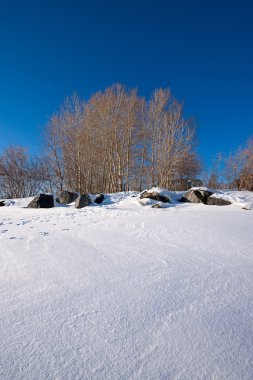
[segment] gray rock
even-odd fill
[[[104,201],[104,197],[105,198],[103,194],[102,193],[98,195],[97,195],[94,201],[95,203],[100,204]]]
[[[183,196],[184,200],[185,200],[192,203],[202,203],[201,199],[201,195],[200,193],[194,190],[190,190],[186,192],[184,198]],[[198,195],[200,194],[200,196]]]
[[[57,192],[56,202],[60,203],[61,204],[68,204],[73,202],[77,199],[78,195],[77,193],[64,190]]]
[[[39,194],[31,201],[27,207],[30,208],[50,208],[54,207],[54,199],[52,195],[44,194]]]
[[[89,195],[90,194],[82,194],[76,199],[75,203],[75,207],[79,209],[87,206],[92,203],[91,202]]]
[[[192,203],[202,203],[207,204],[207,202],[210,196],[214,194],[214,193],[208,190],[196,189],[198,190],[192,189],[191,189],[185,193],[184,198],[185,198]]]
[[[212,196],[207,199],[207,204],[209,205],[213,205],[222,206],[231,205],[231,202],[227,200],[220,198],[214,197],[216,196]]]
[[[140,199],[148,198],[153,200],[158,201],[165,203],[170,203],[170,199],[168,197],[161,195],[158,193],[153,191],[153,192],[144,191],[140,196]]]

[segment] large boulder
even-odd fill
[[[207,200],[207,204],[209,205],[213,205],[222,206],[231,205],[231,202],[225,199],[213,196],[210,196]]]
[[[215,194],[209,190],[203,189],[190,189],[190,190],[186,192],[183,198],[184,198],[191,202],[192,203],[202,203],[207,204],[208,199],[211,195]]]
[[[143,199],[148,198],[157,201],[165,203],[170,203],[170,201],[169,197],[162,195],[159,193],[155,191],[149,191],[145,190],[147,191],[142,192],[140,196],[140,199]]]
[[[97,195],[94,201],[95,203],[100,204],[103,202],[105,197],[104,198],[104,194],[101,193]]]
[[[75,202],[75,207],[79,209],[84,207],[88,206],[91,202],[89,194],[82,194],[79,196],[78,197]]]
[[[61,204],[68,204],[73,202],[77,199],[78,195],[77,193],[64,190],[62,190],[57,193],[56,202],[60,203]]]
[[[27,207],[30,208],[50,208],[54,207],[54,199],[52,195],[44,194],[39,194],[29,203]]]

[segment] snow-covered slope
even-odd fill
[[[166,209],[154,209],[140,205],[134,193],[127,195],[120,193],[107,196],[104,205],[77,210],[73,206],[48,209],[28,209],[14,206],[25,206],[30,200],[20,200],[13,203],[13,207],[0,207],[0,379],[201,379],[252,379],[253,365],[253,211],[246,211],[236,205],[222,207],[199,204],[172,204]],[[252,203],[252,193],[227,195],[244,201],[248,204]]]

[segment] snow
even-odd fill
[[[10,207],[0,207],[0,338],[0,379],[208,379],[251,380],[253,375],[253,212],[241,209],[253,205],[253,192],[226,192],[225,196],[233,200],[233,205],[224,207],[199,204],[178,204],[174,202],[166,209],[154,209],[149,206],[141,207],[137,193],[120,193],[107,195],[103,204],[78,210],[71,206],[48,209],[24,209],[31,199],[12,200]]]

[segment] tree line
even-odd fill
[[[45,130],[45,144],[46,148],[43,157],[29,157],[27,150],[23,147],[8,147],[0,156],[0,193],[2,197],[21,197],[33,195],[39,191],[53,192],[60,189],[67,189],[83,193],[114,192],[126,190],[142,190],[147,187],[158,186],[174,190],[185,190],[187,179],[196,177],[201,172],[201,164],[197,155],[196,144],[196,128],[193,121],[184,117],[183,110],[183,104],[172,95],[169,89],[156,89],[148,100],[139,96],[136,90],[127,88],[119,83],[91,96],[90,100],[84,101],[75,94],[65,100],[59,111],[52,116]],[[227,160],[227,166],[234,170],[229,179],[229,185],[244,188],[252,187],[252,141],[247,147]],[[240,164],[235,169],[233,165],[237,161],[240,155]]]
[[[215,156],[212,161],[213,161],[211,171],[209,178],[206,182],[209,187],[216,188],[224,188],[253,191],[253,137],[250,137],[244,145],[239,147],[236,151],[226,156],[224,154],[220,153]]]

